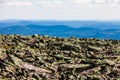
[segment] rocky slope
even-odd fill
[[[39,80],[119,80],[120,78],[120,41],[116,40],[106,40],[79,38],[73,38],[75,37],[68,38],[63,38],[55,37],[43,36],[35,35],[31,36],[13,35],[0,35],[0,79],[7,80],[34,80],[32,79]]]

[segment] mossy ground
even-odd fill
[[[44,36],[35,35],[31,36],[13,35],[0,35],[0,80],[51,80],[120,80],[120,41],[118,40],[93,39],[79,38],[73,38],[75,37],[67,38],[63,38]]]

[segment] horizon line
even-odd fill
[[[69,20],[67,19],[0,19],[0,21],[11,21],[9,20],[14,21],[99,21],[97,22],[101,21],[99,22],[105,22],[116,21],[120,21],[120,19],[72,19],[74,20],[70,19]]]

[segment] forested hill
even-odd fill
[[[6,21],[0,21],[0,34],[13,34],[30,35],[36,34],[52,36],[65,37],[70,37],[72,36],[80,38],[92,38],[109,39],[116,39],[120,40],[120,35],[119,37],[120,31],[120,22],[118,21],[108,22],[92,21],[29,21],[19,20],[21,21],[17,20],[10,20]]]

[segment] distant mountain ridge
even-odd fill
[[[35,34],[46,35],[52,36],[65,37],[70,37],[72,36],[82,38],[93,38],[110,39],[119,39],[120,41],[120,23],[118,22],[104,22],[88,21],[0,21],[0,34],[14,34],[31,35]]]
[[[85,27],[89,27],[103,29],[120,29],[120,21],[54,21],[50,20],[52,21],[47,20],[49,21],[45,20],[42,21],[38,20],[0,20],[0,28],[3,27],[14,26],[18,25],[22,26],[31,25],[43,25],[47,26],[60,25],[64,25],[75,28]]]

